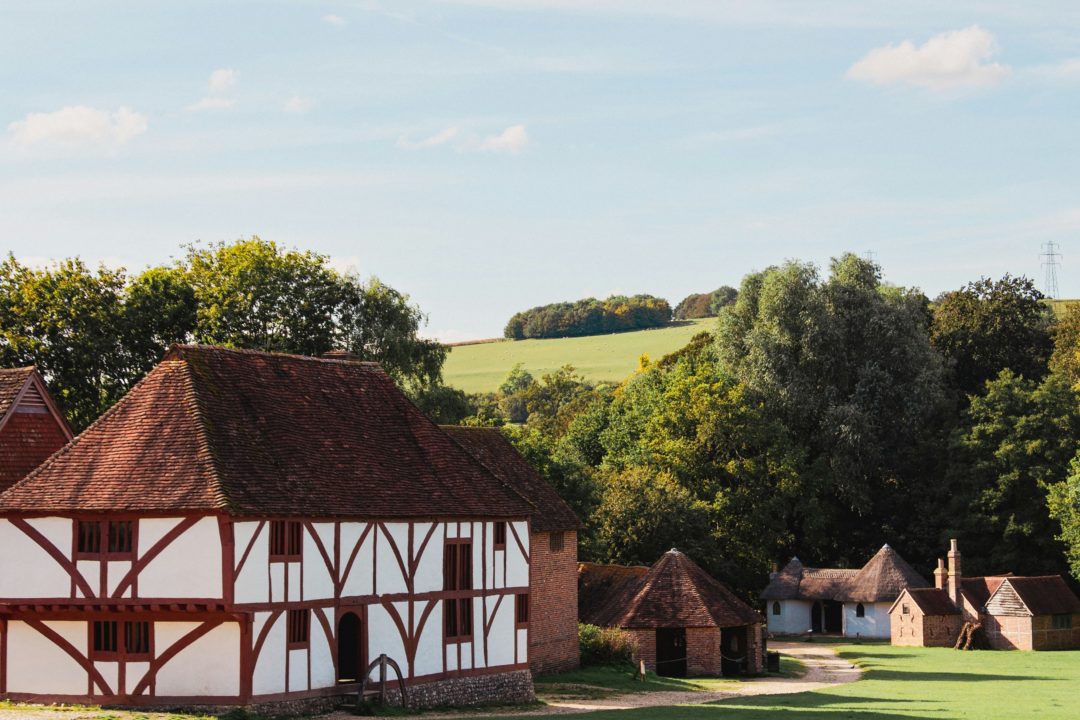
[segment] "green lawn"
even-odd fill
[[[447,384],[470,393],[495,391],[515,363],[521,363],[536,377],[570,363],[585,377],[594,381],[620,381],[634,371],[642,354],[647,354],[655,360],[685,346],[695,334],[714,328],[716,318],[705,318],[662,328],[589,337],[495,342],[452,347],[444,367],[444,378]]]
[[[666,691],[692,691],[718,689],[737,681],[733,679],[717,678],[678,678],[660,677],[651,672],[647,673],[645,681],[638,680],[632,667],[596,666],[569,672],[536,676],[535,681],[537,693],[544,696],[573,697],[602,697],[615,694]]]
[[[1031,653],[1017,652],[962,652],[949,649],[931,649],[865,645],[844,647],[840,655],[863,666],[867,672],[861,681],[816,692],[729,700],[709,705],[653,708],[572,715],[562,717],[626,720],[900,720],[904,718],[1004,720],[1035,718],[1042,720],[1074,720],[1080,717],[1080,651]]]

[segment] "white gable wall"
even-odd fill
[[[891,634],[889,612],[892,602],[863,603],[864,617],[857,617],[857,603],[845,602],[843,608],[843,634],[847,637],[878,638],[890,638]]]
[[[765,610],[767,621],[767,628],[770,633],[783,634],[803,634],[811,631],[811,618],[812,602],[803,600],[782,600],[778,601],[768,601]],[[774,602],[778,602],[781,609],[781,615],[773,614]]]

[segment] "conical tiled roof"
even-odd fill
[[[905,588],[929,588],[929,584],[892,548],[886,543],[867,564],[852,577],[845,589],[833,598],[840,601],[861,602],[893,602]]]
[[[595,623],[603,626],[631,628],[669,627],[729,627],[761,623],[761,616],[723,584],[708,574],[683,553],[673,549],[661,557],[640,580],[629,584],[611,597],[596,615]]]

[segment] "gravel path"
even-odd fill
[[[504,708],[485,713],[489,715],[524,717],[559,715],[594,711],[682,705],[700,705],[738,697],[798,693],[817,690],[858,680],[862,671],[838,657],[835,646],[821,643],[790,643],[772,642],[769,647],[804,663],[807,672],[800,678],[755,678],[733,683],[720,690],[647,692],[617,695],[604,698],[567,700],[558,698],[547,699],[544,706],[521,711]],[[0,708],[0,720],[123,720],[167,718],[166,713],[116,711],[14,705]],[[457,719],[467,716],[482,717],[484,713],[458,711],[454,713],[416,715],[424,720]],[[334,713],[323,717],[327,720],[351,720],[356,716],[345,713]]]

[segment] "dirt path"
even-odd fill
[[[799,660],[806,665],[806,673],[800,678],[782,678],[770,677],[747,679],[718,690],[631,693],[596,699],[565,699],[540,697],[547,703],[543,707],[522,711],[499,709],[486,714],[501,716],[528,717],[558,715],[606,710],[623,710],[632,708],[706,704],[738,697],[798,693],[817,690],[858,680],[861,676],[861,670],[837,656],[835,646],[821,643],[793,643],[771,642],[769,648]],[[425,714],[421,716],[424,720],[447,720],[464,717],[462,712],[451,714]],[[469,717],[482,717],[483,713],[470,712]],[[345,720],[344,714],[337,720]],[[0,720],[6,720],[1,713]]]
[[[524,717],[559,715],[594,711],[682,705],[700,705],[743,696],[787,694],[817,690],[858,680],[862,672],[836,655],[835,646],[817,643],[786,643],[772,642],[769,648],[804,662],[807,672],[800,678],[757,678],[734,682],[718,690],[649,692],[625,694],[593,699],[542,698],[547,702],[544,706],[522,711],[504,708],[485,713],[472,711],[438,714],[433,713],[414,716],[426,720],[456,719],[489,715]],[[88,709],[11,705],[6,707],[0,706],[0,720],[132,720],[136,718],[168,718],[166,714]],[[345,713],[332,713],[319,720],[352,720],[355,716]]]

